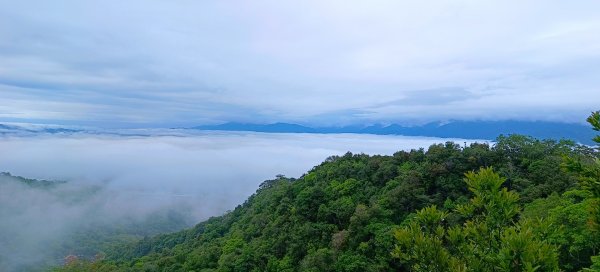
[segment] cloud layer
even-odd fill
[[[549,1],[367,1],[305,1],[294,3],[278,1],[112,1],[98,3],[75,1],[25,1],[16,3],[0,0],[0,120],[88,124],[106,126],[183,126],[230,121],[270,122],[277,121],[324,124],[377,122],[414,122],[444,119],[532,119],[580,121],[600,103],[600,3],[594,0],[573,2]]]

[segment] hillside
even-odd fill
[[[106,201],[118,201],[118,193],[101,186],[72,182],[31,179],[0,172],[0,179],[0,244],[0,271],[47,271],[49,266],[63,265],[65,256],[74,255],[83,260],[92,260],[102,252],[140,240],[145,236],[150,236],[162,233],[177,231],[191,226],[186,211],[165,209],[148,212],[136,211],[135,216],[125,211],[117,214]]]
[[[392,156],[370,156],[358,153],[331,157],[298,179],[280,177],[264,182],[246,202],[222,216],[212,218],[184,231],[154,237],[106,252],[107,259],[94,262],[73,261],[57,271],[407,271],[449,271],[450,267],[474,267],[479,263],[481,271],[487,271],[484,265],[494,265],[494,270],[506,272],[509,266],[515,271],[529,271],[536,267],[544,271],[577,271],[592,264],[591,259],[599,245],[598,231],[588,223],[587,212],[597,199],[579,183],[591,158],[599,156],[594,150],[568,141],[538,140],[529,137],[514,135],[509,137],[498,137],[496,145],[474,144],[465,147],[451,142],[431,146],[426,150],[399,151]],[[565,170],[565,156],[580,163],[570,171]],[[455,256],[441,269],[439,256]],[[480,252],[483,242],[488,249]]]

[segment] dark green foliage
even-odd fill
[[[518,194],[501,186],[506,181],[490,168],[482,168],[478,173],[472,172],[467,173],[465,181],[473,196],[467,204],[457,206],[453,212],[464,218],[463,222],[451,224],[445,220],[450,215],[432,205],[417,212],[416,216],[410,219],[408,225],[395,231],[395,237],[398,242],[393,254],[410,271],[559,271],[557,248],[542,239],[542,235],[536,233],[534,227],[526,221],[518,222],[517,218],[520,213],[518,202]]]
[[[600,131],[600,111],[595,111],[597,112],[592,112],[592,113],[587,119],[588,123],[590,123],[595,131]],[[599,143],[600,145],[600,135],[596,135],[593,140],[597,143]]]
[[[392,257],[397,241],[393,235],[399,224],[409,229],[412,223],[427,227],[430,237],[441,225],[445,238],[438,241],[430,239],[416,255],[431,261],[446,259],[450,253],[463,252],[462,262],[490,256],[490,252],[477,252],[461,246],[495,239],[493,263],[497,269],[525,269],[540,267],[537,271],[555,270],[557,262],[574,260],[568,254],[573,252],[584,258],[590,255],[587,244],[573,244],[574,248],[557,247],[561,242],[577,239],[577,234],[559,235],[546,243],[549,234],[544,227],[548,220],[536,224],[538,215],[556,214],[554,224],[562,224],[559,219],[571,213],[551,209],[581,203],[562,200],[562,194],[577,187],[578,177],[561,169],[563,156],[587,158],[595,151],[568,141],[540,141],[529,137],[513,135],[499,137],[495,146],[473,144],[464,147],[451,142],[432,146],[427,150],[400,151],[391,156],[371,156],[347,153],[343,156],[333,156],[298,179],[291,179],[280,176],[261,185],[255,194],[244,203],[225,215],[209,219],[188,230],[149,238],[109,251],[105,260],[83,265],[93,265],[95,270],[110,268],[125,271],[395,271],[407,269],[408,263]],[[479,173],[495,183],[474,183],[475,177],[470,174],[467,185],[464,180],[465,173],[478,170],[482,167],[493,167],[505,180],[492,173]],[[459,242],[445,253],[439,248],[449,239],[474,239],[469,234],[488,235],[470,243]],[[510,264],[516,253],[522,261],[517,265]],[[435,270],[434,266],[419,266],[418,270]],[[555,197],[561,198],[558,204],[552,202]],[[480,259],[482,268],[489,264]],[[567,224],[578,224],[577,219]],[[578,267],[590,262],[584,260]],[[561,262],[561,268],[568,270]]]
[[[588,225],[588,211],[594,205],[594,201],[590,198],[590,194],[580,190],[574,190],[566,193],[561,196],[555,194],[545,199],[538,199],[526,207],[521,215],[522,219],[535,223],[537,232],[543,235],[545,241],[555,245],[559,246],[559,261],[564,271],[577,271],[591,264],[591,256],[595,255],[597,248],[596,244],[599,240],[595,237],[595,230]]]
[[[600,157],[597,153],[590,156],[575,156],[565,157],[564,169],[577,174],[583,191],[579,197],[582,203],[578,205],[575,204],[565,207],[567,216],[571,214],[573,209],[577,213],[576,218],[579,218],[579,227],[573,227],[574,231],[565,231],[567,237],[571,237],[574,242],[570,243],[570,241],[564,244],[568,245],[570,250],[574,248],[578,253],[582,252],[587,256],[590,254],[597,254],[600,247]],[[592,126],[594,130],[600,131],[600,111],[596,111],[591,114],[587,120]],[[600,271],[600,256],[591,257],[592,266],[584,271]],[[594,141],[600,145],[600,135],[596,135]],[[587,219],[586,226],[582,228],[583,222],[583,218]],[[573,216],[567,218],[572,220]]]

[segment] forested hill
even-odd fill
[[[494,146],[476,143],[466,147],[451,142],[431,146],[426,150],[399,151],[392,156],[370,156],[357,153],[331,157],[298,179],[280,177],[262,183],[256,193],[232,211],[201,223],[188,230],[154,237],[108,252],[105,260],[93,262],[74,261],[59,269],[63,271],[535,271],[577,271],[590,266],[600,244],[598,228],[590,214],[598,202],[597,194],[581,180],[595,181],[590,166],[598,155],[594,150],[568,141],[538,140],[529,137],[513,135],[499,138]]]
[[[48,188],[53,187],[57,185],[65,183],[64,181],[56,181],[42,180],[25,178],[25,177],[11,175],[9,172],[0,172],[0,182],[8,182],[8,181],[21,183],[35,188]]]
[[[145,210],[137,209],[131,212],[124,210],[117,214],[113,207],[123,206],[123,197],[119,191],[109,189],[101,185],[75,181],[57,181],[32,179],[12,175],[6,172],[0,172],[0,272],[28,272],[47,271],[48,267],[62,264],[65,256],[72,255],[82,259],[94,259],[97,254],[114,247],[141,239],[145,236],[181,230],[192,226],[187,211],[180,206]]]

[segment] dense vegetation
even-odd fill
[[[499,136],[494,146],[479,143],[463,146],[450,142],[431,146],[426,150],[399,151],[392,156],[369,156],[357,153],[331,157],[298,179],[279,177],[262,183],[256,193],[240,206],[222,216],[212,218],[185,231],[153,237],[106,252],[106,259],[93,262],[73,261],[57,270],[62,271],[396,271],[579,271],[583,269],[600,272],[600,257],[595,257],[600,244],[600,162],[597,150],[568,141],[537,140],[526,136]],[[589,122],[600,131],[600,114],[590,116]]]

